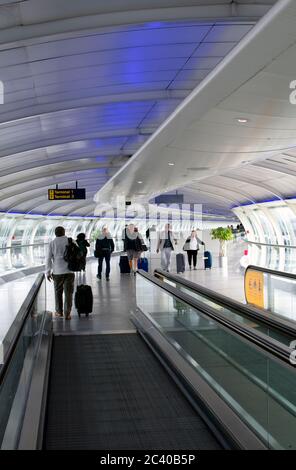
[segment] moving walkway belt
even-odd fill
[[[189,403],[138,334],[115,334],[109,335],[58,336],[54,338],[51,367],[44,444],[44,449],[102,449],[107,450],[134,449],[196,449],[220,449],[221,445]]]
[[[31,331],[31,325],[36,324],[35,339],[40,335],[33,357],[28,348],[33,368],[31,382],[33,386],[23,398],[25,409],[20,415],[20,422],[15,432],[15,442],[8,448],[40,448],[40,437],[45,429],[43,448],[74,449],[190,449],[227,447],[234,448],[280,448],[284,446],[296,448],[294,427],[296,412],[294,405],[295,369],[290,363],[290,349],[277,341],[251,328],[229,319],[208,305],[144,272],[139,272],[136,279],[139,296],[144,292],[144,306],[148,305],[147,313],[138,308],[133,319],[139,332],[160,362],[154,356],[137,335],[84,335],[55,337],[53,349],[47,312],[42,313],[44,321],[35,323],[36,311],[32,301],[15,338],[9,359],[0,373],[0,386],[10,389],[10,382],[5,380],[12,375],[14,362],[19,360],[18,347],[23,348],[21,332]],[[193,315],[202,314],[210,326],[207,330],[188,328],[186,315],[182,316],[175,310],[165,310],[175,300],[180,300]],[[149,304],[153,299],[145,289],[150,287],[156,295],[165,296],[169,303],[157,304],[155,309],[175,327],[165,331],[157,319],[151,317]],[[246,366],[242,367],[231,353],[238,349]],[[275,410],[276,426],[273,430],[269,410]],[[30,329],[23,330],[29,321]],[[221,348],[221,337],[226,339]],[[259,379],[265,374],[266,382]],[[256,409],[258,396],[259,416]],[[27,366],[24,355],[24,371]],[[39,284],[34,297],[38,295]],[[11,408],[13,416],[14,403]]]

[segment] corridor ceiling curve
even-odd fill
[[[295,98],[296,76],[296,2],[292,0],[279,0],[264,16],[194,89],[138,151],[104,186],[94,197],[99,206],[101,202],[110,201],[118,195],[125,196],[132,201],[151,200],[161,193],[171,193],[177,189],[184,194],[186,201],[203,204],[215,212],[229,210],[238,205],[296,197],[296,102]]]
[[[110,0],[104,3],[93,0],[0,0],[0,77],[4,90],[4,102],[0,106],[0,211],[11,213],[79,215],[93,215],[95,207],[94,196],[102,188],[123,168],[192,91],[197,88],[251,30],[261,17],[266,14],[275,2],[271,0],[252,1],[196,0]],[[74,187],[77,180],[79,187],[86,187],[87,201],[47,201],[47,190],[57,185],[61,188]]]

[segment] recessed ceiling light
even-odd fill
[[[247,123],[248,121],[248,119],[244,118],[237,118],[237,122],[242,123]]]
[[[136,183],[141,184],[143,183],[143,181],[139,181]]]
[[[187,170],[190,171],[204,171],[209,169],[209,167],[188,167]]]
[[[170,166],[174,166],[176,164],[172,162],[169,162],[168,165]]]

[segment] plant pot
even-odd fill
[[[227,268],[228,262],[228,257],[226,256],[219,256],[219,267],[222,268]]]

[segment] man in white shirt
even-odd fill
[[[66,320],[71,320],[71,313],[73,297],[75,274],[68,269],[68,265],[64,258],[65,249],[68,244],[68,239],[65,235],[65,228],[60,226],[55,229],[56,237],[49,245],[46,263],[46,276],[50,282],[53,278],[54,283],[55,297],[55,307],[56,309],[55,316],[59,317],[63,317],[63,312],[64,312]],[[64,309],[63,306],[63,292],[64,294]]]
[[[160,233],[159,235],[156,252],[159,253],[159,249],[161,252],[161,266],[163,270],[169,272],[171,261],[171,255],[174,250],[174,244],[177,245],[177,240],[172,231],[171,226],[168,222],[165,226],[165,230]]]

